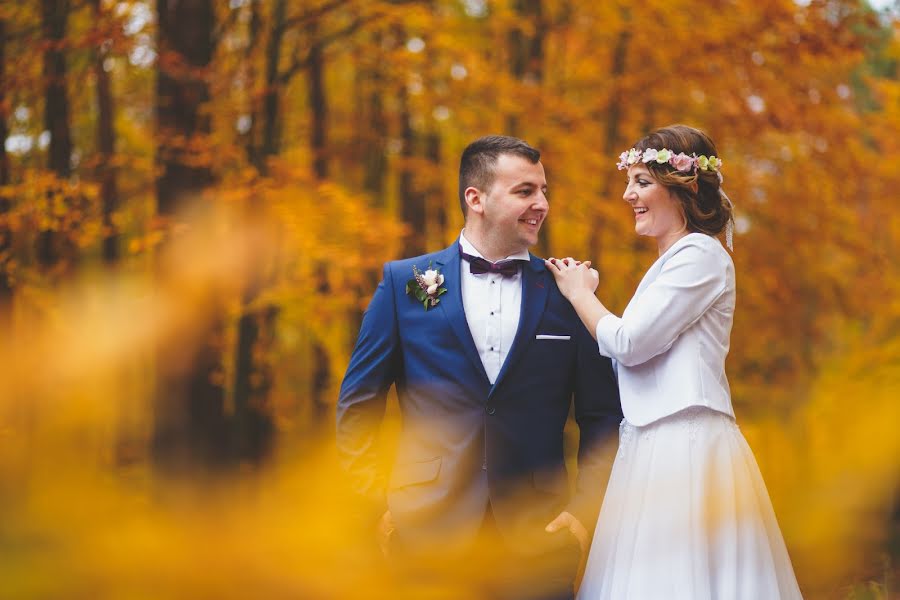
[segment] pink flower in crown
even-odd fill
[[[644,150],[643,155],[642,161],[645,163],[649,163],[653,161],[657,160],[658,152],[656,149],[651,148]]]
[[[675,169],[682,172],[690,172],[694,167],[694,159],[682,152],[672,158],[670,162]]]

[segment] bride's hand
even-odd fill
[[[587,293],[593,295],[599,284],[599,275],[598,270],[591,268],[591,261],[579,262],[570,257],[563,259],[550,258],[544,261],[547,268],[553,275],[560,291],[569,301],[580,294]]]

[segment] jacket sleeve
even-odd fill
[[[641,364],[669,349],[681,333],[691,326],[726,290],[726,270],[719,255],[711,248],[696,244],[687,244],[667,259],[656,279],[630,304],[622,318],[606,315],[596,325],[596,337],[600,352],[627,367]]]
[[[389,263],[383,269],[383,276],[363,317],[359,335],[341,386],[336,413],[336,445],[340,464],[349,476],[349,483],[353,490],[368,501],[370,509],[378,515],[386,509],[384,473],[380,472],[377,451],[378,434],[384,417],[387,392],[397,377],[400,353],[395,301]]]
[[[579,430],[579,443],[577,455],[578,468],[574,495],[568,509],[589,531],[595,526],[617,445],[617,431],[623,417],[616,378],[611,361],[600,354],[590,333],[579,322],[577,341],[577,357],[574,393],[574,414]]]

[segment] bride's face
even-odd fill
[[[660,241],[682,235],[686,229],[686,223],[680,203],[670,189],[657,182],[648,169],[642,163],[629,167],[627,185],[623,197],[634,209],[635,229],[637,234],[653,237]]]

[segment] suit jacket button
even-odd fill
[[[491,415],[495,414],[496,410],[494,406],[487,406],[486,408],[486,412],[490,415]]]

